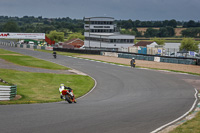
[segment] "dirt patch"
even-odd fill
[[[14,99],[12,100],[18,100],[23,97],[20,95],[16,95]]]
[[[182,71],[187,72],[196,73],[200,74],[200,66],[192,65],[176,64],[168,63],[158,62],[150,61],[140,60],[136,60],[136,66],[152,68],[161,69],[168,69],[178,71]],[[119,58],[115,57],[111,57],[96,55],[82,55],[77,57],[88,58],[98,60],[100,60],[108,62],[113,62],[117,63],[130,65],[130,60],[132,59]]]

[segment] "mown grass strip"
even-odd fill
[[[67,86],[71,87],[74,91],[75,97],[79,97],[85,94],[91,90],[94,85],[94,81],[89,76],[77,75],[54,74],[50,73],[35,73],[18,71],[14,70],[0,69],[0,78],[1,78],[10,83],[18,85],[17,86],[17,95],[21,95],[22,97],[21,99],[14,101],[15,100],[7,101],[0,101],[0,104],[22,104],[37,103],[54,102],[61,101],[60,96],[58,89],[61,83],[63,83]]]
[[[59,70],[69,70],[69,68],[53,63],[43,60],[39,59],[29,56],[24,55],[17,53],[1,49],[0,50],[0,58],[18,65],[30,67],[42,68],[46,69]]]
[[[174,131],[168,132],[171,133],[200,133],[200,112],[198,112],[195,118],[192,119],[184,123],[173,130]]]

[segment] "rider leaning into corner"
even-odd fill
[[[74,96],[72,92],[72,89],[69,87],[64,86],[64,84],[61,84],[59,90],[60,94],[60,98],[63,99],[62,91],[66,89],[68,89],[70,93],[71,97],[72,95],[72,100]]]

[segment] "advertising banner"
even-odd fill
[[[7,39],[5,38],[12,39],[45,39],[45,33],[12,33],[0,32],[0,38],[2,38]]]

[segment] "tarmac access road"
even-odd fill
[[[68,104],[65,102],[37,104],[19,105],[0,105],[0,132],[5,133],[25,133],[29,132],[34,133],[58,133],[62,132],[77,133],[119,133],[123,132],[128,133],[148,133],[176,119],[186,113],[192,106],[195,100],[194,96],[195,92],[194,87],[178,78],[173,74],[156,71],[141,69],[133,69],[129,67],[125,67],[98,62],[58,55],[54,60],[52,54],[12,47],[2,46],[0,44],[0,48],[2,48],[49,61],[51,61],[83,72],[93,77],[97,82],[95,89],[85,97],[78,99],[76,104]]]

